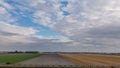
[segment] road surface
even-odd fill
[[[76,66],[78,65],[74,63],[66,58],[63,57],[57,54],[48,54],[35,58],[25,61],[19,63],[17,64],[24,65],[32,65],[45,66]]]

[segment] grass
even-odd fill
[[[40,56],[40,54],[0,54],[0,63],[3,64],[8,62],[13,63],[21,62],[22,61],[30,59],[36,57]]]
[[[79,68],[77,67],[0,67],[1,68]],[[78,67],[81,68],[88,68],[86,67]]]
[[[63,56],[69,59],[74,62],[79,64],[83,66],[91,66],[89,65],[96,66],[119,66],[120,64],[120,56],[114,55],[107,55],[93,54],[60,54]]]

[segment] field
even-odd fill
[[[1,65],[0,63],[0,68],[35,68],[33,67],[38,68],[70,68],[68,67],[72,68],[78,66],[76,63],[72,62],[69,60],[65,58],[64,57],[57,54],[45,54],[40,56],[40,54],[2,54],[1,56],[0,54],[0,59]],[[3,64],[5,63],[7,62],[16,63],[14,64]]]
[[[107,55],[93,54],[60,54],[63,56],[67,58],[76,63],[80,64],[82,66],[93,66],[91,65],[96,66],[120,66],[120,56],[118,55]]]
[[[10,63],[15,63],[19,62],[30,59],[41,55],[39,54],[0,54],[0,64],[4,64],[9,62]]]
[[[99,54],[66,54],[68,53],[64,54],[61,53],[57,54],[32,54],[24,53],[18,54],[20,53],[16,54],[18,53],[14,54],[0,54],[0,68],[35,68],[33,67],[38,68],[120,68],[119,65],[120,67],[120,55],[115,55]],[[11,64],[5,64],[8,62],[13,63]]]

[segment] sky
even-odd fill
[[[51,52],[79,52],[113,52],[117,53],[120,52],[120,0],[0,0],[0,51],[13,51],[17,50],[22,51],[32,51]]]

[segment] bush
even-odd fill
[[[4,64],[13,64],[11,62],[7,62]]]

